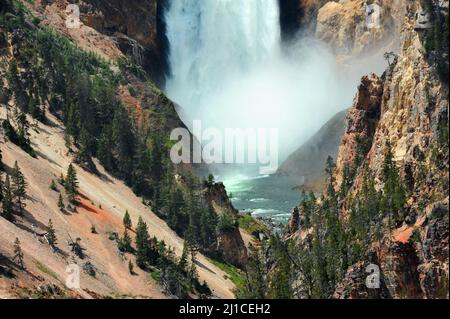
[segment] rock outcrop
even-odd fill
[[[345,132],[342,136],[337,159],[336,178],[336,185],[341,185],[344,174],[344,170],[350,166],[354,165],[359,166],[364,159],[364,154],[368,153],[368,148],[372,145],[375,132],[381,113],[381,104],[383,93],[383,80],[373,73],[371,76],[364,76],[358,88],[357,94],[354,100],[353,105],[346,115]]]
[[[238,226],[232,230],[221,232],[218,234],[216,250],[221,253],[221,257],[224,261],[244,270],[247,263],[248,256],[247,249],[240,233]]]
[[[91,28],[104,35],[113,39],[117,48],[132,61],[142,66],[151,76],[153,80],[159,84],[164,83],[165,73],[168,71],[167,66],[166,55],[168,44],[165,35],[164,10],[166,4],[166,0],[151,0],[147,1],[131,0],[127,1],[115,0],[110,1],[92,0],[79,0],[75,1],[59,0],[47,0],[45,1],[37,1],[37,5],[40,5],[45,15],[57,12],[62,13],[70,2],[79,6],[80,12],[80,19],[83,25]]]
[[[132,58],[137,63],[143,66],[156,82],[162,83],[167,69],[166,52],[168,48],[168,44],[165,35],[164,8],[166,4],[166,0],[153,0],[149,1],[131,0],[126,1],[116,0],[109,1],[89,0],[84,0],[80,4],[82,14],[81,18],[84,23],[103,33],[111,35],[115,37],[120,48],[127,56]]]
[[[345,57],[356,57],[360,55],[371,53],[378,53],[391,50],[397,51],[398,37],[405,13],[406,5],[406,1],[394,0],[375,1],[371,4],[363,0],[350,0],[348,1],[330,1],[320,8],[317,18],[316,36],[330,45],[338,55]]]
[[[280,23],[283,37],[285,40],[289,40],[295,37],[299,32],[311,34],[315,31],[315,27],[319,10],[328,0],[278,0],[280,9]]]
[[[226,191],[224,184],[219,182],[208,185],[205,191],[205,197],[211,203],[218,218],[226,218],[234,225],[218,230],[216,246],[214,248],[214,252],[219,253],[221,259],[237,267],[244,269],[248,258],[247,249],[237,224],[238,212],[234,207]]]

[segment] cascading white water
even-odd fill
[[[348,86],[344,86],[345,81],[338,77],[334,57],[325,47],[315,41],[300,41],[289,48],[281,48],[281,41],[278,0],[171,0],[165,14],[168,41],[170,45],[169,54],[170,75],[166,83],[166,91],[169,97],[180,106],[180,115],[188,127],[192,127],[192,120],[201,120],[203,127],[226,128],[279,128],[281,160],[298,147],[322,125],[338,111],[350,105],[355,86],[355,80]]]
[[[279,18],[277,0],[172,0],[165,17],[167,24],[167,35],[170,45],[170,53],[169,57],[171,76],[167,82],[166,89],[171,98],[180,104],[186,112],[185,119],[200,119],[205,106],[205,97],[209,97],[222,87],[224,83],[243,76],[262,62],[272,59],[279,51],[280,37]]]

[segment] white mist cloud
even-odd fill
[[[336,58],[326,45],[314,39],[300,38],[282,49],[279,26],[276,0],[244,1],[246,10],[231,9],[242,4],[238,1],[201,1],[181,0],[174,2],[166,15],[171,52],[169,58],[173,76],[167,80],[167,93],[180,107],[180,115],[187,126],[191,127],[194,120],[201,120],[204,128],[217,128],[224,131],[228,128],[278,128],[280,162],[300,146],[336,113],[350,106],[361,76],[374,70],[381,70],[382,57],[348,66],[344,68],[336,63]],[[227,17],[226,12],[233,13]]]

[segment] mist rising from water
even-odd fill
[[[180,106],[180,115],[187,126],[191,127],[193,120],[202,120],[203,127],[226,128],[279,128],[280,162],[300,146],[336,113],[350,106],[362,72],[343,73],[338,67],[335,58],[325,45],[314,39],[301,38],[287,47],[281,43],[278,0],[173,0],[167,10],[165,17],[170,48],[169,60],[171,75],[167,80],[166,89],[168,96]]]

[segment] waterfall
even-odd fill
[[[171,75],[167,82],[166,87],[169,96],[176,102],[183,107],[184,113],[190,113],[185,116],[186,121],[201,116],[202,111],[213,111],[205,103],[205,99],[216,93],[226,83],[233,78],[240,78],[265,61],[272,59],[279,52],[280,34],[278,4],[276,0],[171,0],[165,15],[167,26],[166,34],[170,44],[169,60]]]
[[[169,42],[169,53],[168,60],[170,72],[166,82],[166,93],[179,107],[179,114],[187,126],[192,128],[193,120],[201,120],[203,127],[223,129],[228,128],[279,128],[279,152],[282,160],[304,142],[338,111],[342,110],[350,105],[355,85],[354,81],[347,89],[343,84],[347,81],[337,77],[335,58],[331,52],[315,40],[299,40],[290,48],[282,47],[278,0],[169,0],[164,16],[166,25],[166,35]]]

